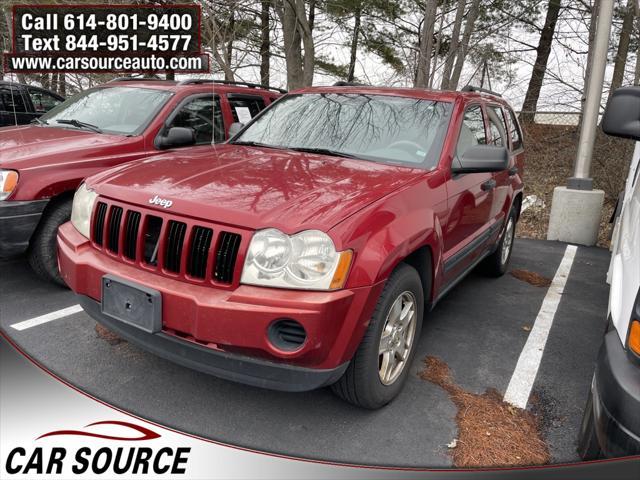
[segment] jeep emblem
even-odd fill
[[[163,199],[159,197],[157,195],[150,199],[149,198],[149,203],[153,205],[157,205],[162,207],[166,209],[171,207],[173,203],[171,200]]]

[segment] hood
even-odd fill
[[[99,134],[82,130],[53,127],[47,127],[32,125],[0,128],[0,167],[10,168],[18,170],[38,167],[42,163],[50,163],[52,156],[61,154],[68,158],[70,153],[79,153],[73,156],[79,159],[83,158],[82,151],[91,151],[110,145],[121,143],[127,137],[105,134]]]
[[[397,189],[425,171],[402,167],[385,165],[363,160],[355,160],[283,150],[227,145],[192,148],[124,165],[119,168],[89,179],[86,183],[100,194],[110,198],[177,215],[203,219],[238,227],[255,229],[273,227],[289,233],[311,228],[327,230],[345,218]],[[157,196],[158,202],[150,203]]]

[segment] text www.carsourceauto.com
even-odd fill
[[[148,56],[116,56],[112,57],[100,56],[69,56],[43,57],[12,55],[7,58],[8,70],[21,72],[30,71],[36,72],[55,71],[103,71],[107,72],[120,71],[159,70],[190,71],[205,71],[207,67],[204,57],[198,56],[165,57],[152,55]]]

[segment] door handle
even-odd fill
[[[489,191],[495,188],[497,184],[495,180],[493,179],[491,179],[485,182],[481,185],[481,189],[484,191]]]
[[[512,166],[508,171],[509,176],[512,177],[518,174],[518,166]]]

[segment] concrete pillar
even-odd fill
[[[597,241],[604,197],[604,191],[592,189],[593,180],[590,176],[591,164],[603,87],[614,2],[613,0],[601,0],[597,24],[596,38],[594,44],[592,71],[586,83],[586,98],[573,176],[567,181],[567,187],[556,187],[553,197],[547,239],[563,241],[586,245],[594,245]]]

